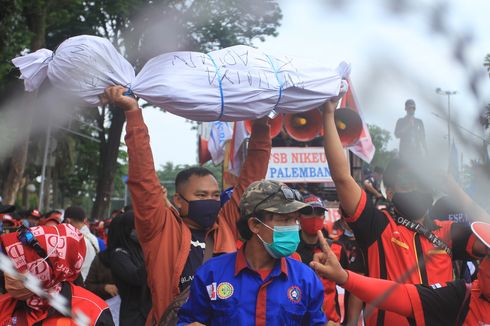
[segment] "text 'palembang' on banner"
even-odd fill
[[[283,182],[288,182],[301,183],[310,182],[319,183],[332,182],[332,180],[323,147],[273,147],[272,149],[266,178]]]

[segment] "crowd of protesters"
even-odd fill
[[[1,251],[13,261],[17,276],[5,272],[1,278],[0,325],[69,324],[74,322],[50,306],[45,296],[30,291],[20,275],[28,272],[39,278],[46,293],[61,293],[72,312],[82,311],[91,325],[279,325],[426,325],[477,325],[490,323],[490,224],[475,222],[489,217],[449,177],[445,184],[447,197],[434,202],[431,181],[420,177],[406,160],[393,159],[384,170],[378,168],[360,186],[351,176],[346,156],[336,129],[334,114],[337,103],[328,101],[323,108],[323,145],[337,193],[342,217],[331,228],[326,227],[326,200],[276,181],[265,180],[271,149],[270,127],[266,117],[253,123],[245,161],[236,185],[223,197],[214,174],[204,167],[193,167],[180,171],[175,180],[176,192],[170,202],[155,172],[148,131],[136,99],[125,95],[126,89],[120,86],[107,88],[103,99],[124,110],[127,122],[125,142],[128,148],[129,166],[128,184],[133,205],[113,213],[110,219],[89,223],[84,210],[76,206],[43,214],[36,210],[22,212],[9,205],[0,205],[3,234],[0,239]],[[383,194],[380,188],[381,180],[386,188]],[[376,203],[383,199],[383,209]]]

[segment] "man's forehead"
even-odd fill
[[[219,191],[219,186],[217,180],[211,175],[201,176],[195,175],[193,175],[182,185],[185,190],[194,192],[197,191]]]
[[[271,213],[272,216],[276,219],[284,219],[295,218],[299,218],[301,215],[299,211],[297,211],[295,212],[283,214],[275,213]]]

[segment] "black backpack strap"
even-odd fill
[[[205,240],[205,247],[203,260],[203,264],[208,260],[213,257],[214,247],[214,231],[213,233],[206,237]]]
[[[457,316],[455,325],[462,325],[467,314],[469,307],[469,302],[471,291],[471,282],[470,284],[466,283],[466,289],[465,296],[463,302],[462,302]]]

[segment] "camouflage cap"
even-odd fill
[[[276,181],[268,180],[260,180],[252,183],[247,189],[241,197],[240,206],[241,217],[246,218],[252,215],[256,211],[267,211],[272,213],[283,214],[291,213],[296,211],[305,210],[304,214],[308,214],[312,210],[311,206],[302,202],[291,196],[286,195],[290,191],[293,195],[293,190],[284,184]]]

